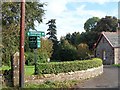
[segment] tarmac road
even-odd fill
[[[120,73],[120,69],[120,68],[109,65],[105,65],[103,71],[104,71],[102,75],[101,73],[101,75],[94,78],[89,79],[82,82],[74,86],[73,88],[118,88],[119,84],[118,86],[118,81],[120,81],[120,78],[119,79],[118,76],[120,77],[120,74],[119,72],[118,74],[118,70]]]

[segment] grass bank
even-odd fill
[[[25,75],[33,75],[34,73],[34,66],[25,66]],[[8,70],[12,68],[9,66],[2,66],[1,68],[0,66],[0,71],[2,70],[5,71],[3,70]]]
[[[113,66],[119,67],[120,69],[120,64],[114,64]]]
[[[57,81],[54,82],[50,81],[46,81],[45,83],[41,84],[25,84],[25,88],[42,88],[40,89],[45,88],[49,88],[47,89],[52,88],[70,88],[79,83],[81,81],[73,80],[68,80],[70,81],[65,81],[61,82]]]

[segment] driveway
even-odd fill
[[[102,75],[101,73],[101,75],[94,78],[89,79],[82,82],[74,86],[73,88],[118,88],[118,71],[120,71],[120,70],[117,69],[119,68],[109,65],[105,65],[103,71],[104,71]],[[120,81],[120,78],[119,79]]]

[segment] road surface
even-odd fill
[[[120,81],[120,78],[117,77],[120,76],[120,74],[119,75],[118,70],[120,72],[120,68],[114,67],[115,66],[105,65],[103,71],[104,71],[103,74],[94,78],[89,79],[82,82],[74,86],[73,88],[118,88],[119,84],[118,86],[118,81]]]

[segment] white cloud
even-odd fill
[[[43,24],[38,25],[38,27],[37,27],[39,30],[47,32],[48,25],[47,27],[46,22],[47,24],[48,20],[52,19],[56,19],[57,33],[58,38],[62,37],[60,36],[65,36],[68,32],[72,33],[76,31],[82,32],[85,30],[83,29],[85,21],[89,18],[94,17],[92,16],[100,17],[100,18],[105,16],[107,15],[106,12],[102,11],[91,10],[87,10],[85,9],[86,5],[84,4],[76,8],[76,10],[72,11],[68,9],[67,10],[66,4],[68,4],[70,2],[88,2],[95,3],[104,4],[106,2],[111,2],[111,0],[85,0],[87,1],[83,0],[40,0],[43,2],[48,2],[48,5],[44,8],[47,10],[45,14],[45,18]],[[119,0],[112,0],[114,3],[114,1],[116,2]],[[115,13],[114,14],[115,16]]]

